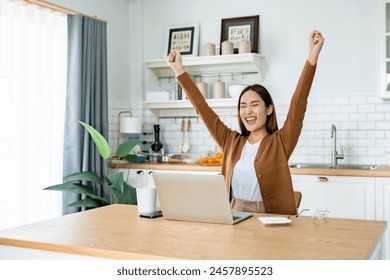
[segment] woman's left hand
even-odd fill
[[[321,50],[325,40],[320,31],[315,30],[311,32],[309,38],[309,44],[310,46],[308,60],[311,65],[316,65]]]

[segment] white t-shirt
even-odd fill
[[[253,201],[263,201],[261,194],[256,174],[254,167],[254,160],[256,156],[261,140],[254,144],[250,144],[248,140],[244,146],[241,157],[234,167],[232,179],[232,185],[233,197]]]

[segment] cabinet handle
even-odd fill
[[[141,170],[139,170],[135,173],[138,175],[144,175],[144,172]]]
[[[148,175],[149,174],[150,175],[154,173],[153,171],[149,171]]]
[[[327,177],[319,176],[321,177],[317,177],[317,181],[320,182],[327,182],[328,180],[328,178]]]

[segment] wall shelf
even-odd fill
[[[244,74],[247,73],[257,73],[262,80],[262,66],[264,58],[262,55],[255,53],[249,53],[247,54],[219,55],[214,56],[182,57],[183,64],[190,75],[214,74],[218,75],[219,74],[240,73]],[[150,70],[159,78],[163,78],[174,77],[174,73],[168,64],[166,59],[162,59],[160,60],[148,60],[144,61],[146,67]]]
[[[229,75],[250,74],[258,75],[261,81],[263,76],[262,67],[264,58],[262,55],[255,53],[249,53],[245,54],[222,55],[210,56],[189,57],[183,56],[182,58],[184,67],[190,75],[195,76]],[[147,109],[155,111],[174,109],[189,109],[193,108],[191,103],[187,100],[171,100],[166,102],[157,102],[145,101],[144,104]],[[169,78],[174,78],[174,73],[168,64],[166,59],[162,59],[158,60],[148,60],[144,61],[146,67],[154,73],[156,77],[160,79]],[[236,108],[238,100],[237,98],[224,98],[222,99],[207,99],[209,106],[213,108]]]
[[[193,108],[192,104],[187,100],[171,100],[167,102],[153,102],[147,101],[143,102],[147,109],[154,110],[159,110],[180,109],[184,109]],[[210,107],[215,108],[233,108],[237,107],[238,98],[225,98],[223,99],[208,99],[206,100]]]

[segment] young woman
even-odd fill
[[[238,116],[241,133],[232,130],[225,125],[208,105],[204,97],[183,67],[181,56],[179,52],[173,51],[169,54],[168,63],[175,72],[179,82],[193,106],[224,154],[222,166],[222,173],[225,178],[228,191],[231,197],[232,209],[237,211],[258,212],[285,214],[293,214],[297,212],[288,161],[297,143],[301,131],[309,93],[316,69],[317,61],[324,42],[322,34],[314,29],[309,36],[309,54],[292,98],[288,114],[282,128],[278,129],[274,105],[271,96],[263,86],[255,84],[244,89],[238,100]]]

